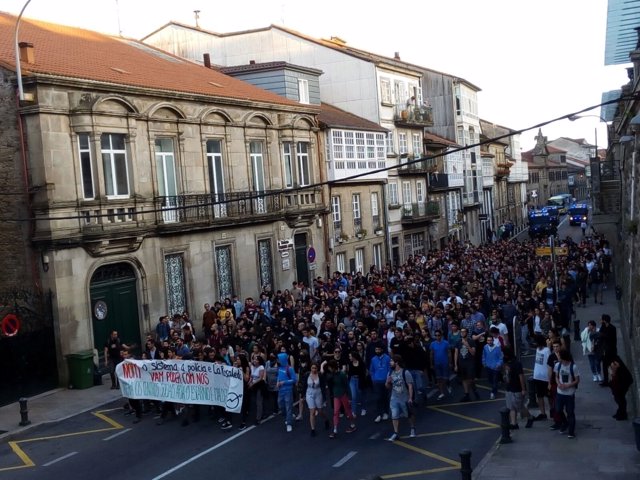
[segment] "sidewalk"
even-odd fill
[[[0,441],[25,431],[35,426],[65,419],[82,412],[97,409],[103,405],[122,398],[120,390],[111,390],[108,378],[105,384],[81,390],[72,390],[60,388],[28,398],[28,417],[31,423],[27,426],[20,426],[21,418],[19,402],[0,407]]]
[[[550,431],[551,420],[535,422],[531,429],[524,429],[524,422],[520,421],[520,429],[511,432],[512,443],[502,445],[498,443],[482,460],[472,458],[473,480],[501,479],[540,480],[550,475],[563,480],[615,479],[622,480],[640,479],[640,452],[636,449],[634,432],[631,421],[638,413],[629,408],[629,421],[616,421],[611,417],[617,409],[609,388],[600,387],[597,382],[593,382],[587,359],[582,353],[581,343],[573,341],[571,349],[582,378],[576,394],[576,439],[569,439],[555,431]],[[595,320],[599,327],[601,314],[606,313],[611,315],[613,325],[617,327],[619,356],[627,363],[621,336],[619,312],[612,286],[604,291],[604,305],[587,304],[587,308],[576,307],[581,331],[589,320]],[[532,414],[536,415],[540,412],[530,406]],[[496,419],[499,423],[500,416],[496,410]]]

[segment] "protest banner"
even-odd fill
[[[216,405],[223,406],[228,412],[239,413],[241,409],[243,393],[243,377],[241,369],[222,364],[185,360],[135,360],[127,359],[117,365],[116,373],[120,382],[123,397],[133,399],[146,399],[188,404]]]

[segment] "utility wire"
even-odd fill
[[[296,187],[272,191],[254,192],[240,199],[206,202],[183,206],[173,206],[133,211],[134,215],[183,210],[190,208],[198,208],[230,204],[239,200],[248,201],[265,197],[310,190],[324,186],[333,186],[366,176],[389,171],[428,160],[436,159],[447,155],[464,151],[488,144],[532,130],[538,129],[561,120],[567,120],[574,116],[582,114],[603,106],[624,101],[640,99],[640,92],[629,95],[623,96],[569,113],[519,130],[513,130],[509,129],[508,133],[469,145],[448,150],[442,153],[409,160],[401,165],[396,165],[385,167],[356,174],[336,180],[331,180],[312,184],[302,187]],[[85,220],[87,216],[81,215],[23,218],[14,219],[6,218],[0,218],[0,222],[23,222],[57,220]],[[89,218],[96,218],[118,216],[118,213],[91,214]],[[200,194],[204,196],[212,196],[215,194]],[[218,194],[223,196],[226,194]]]

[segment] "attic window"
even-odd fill
[[[123,69],[116,67],[110,67],[110,69],[119,73],[125,74],[129,74],[131,73]]]
[[[213,86],[220,88],[224,88],[223,85],[220,84],[212,81],[209,81],[208,83]]]

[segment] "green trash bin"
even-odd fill
[[[94,385],[93,376],[94,370],[93,351],[90,350],[66,355],[69,371],[69,389],[84,389],[92,387]]]

